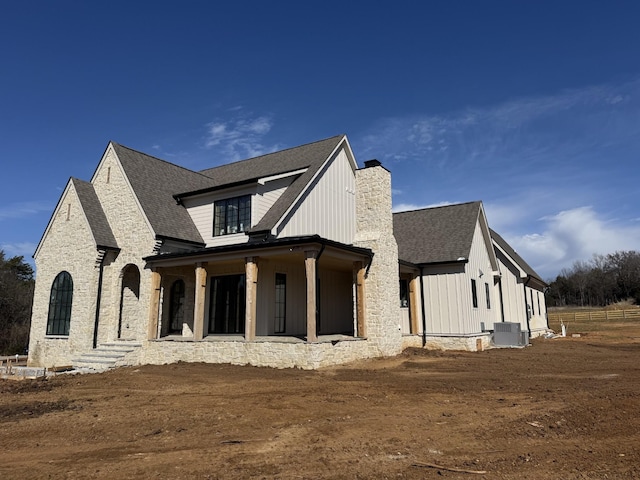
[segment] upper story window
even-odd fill
[[[247,231],[250,227],[251,217],[251,195],[245,195],[215,202],[214,207],[214,218],[213,235],[217,236],[240,233]]]

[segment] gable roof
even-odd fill
[[[393,220],[394,235],[397,241],[399,259],[415,264],[424,264],[458,262],[468,260],[476,224],[480,215],[481,201],[430,208],[405,212],[393,213]]]
[[[535,271],[498,233],[491,229],[490,230],[492,240],[510,256],[512,260],[516,262],[517,266],[521,268],[526,274],[542,283],[545,287],[547,284]]]
[[[97,246],[113,249],[118,249],[117,243],[100,202],[94,188],[93,184],[73,177],[70,180],[74,187]]]
[[[156,235],[162,237],[175,239],[200,244],[205,244],[203,240],[185,208],[177,203],[173,196],[176,192],[202,189],[211,185],[212,181],[209,177],[121,145],[111,141],[112,145],[143,210]]]
[[[115,142],[111,142],[130,183],[147,218],[157,236],[186,241],[199,244],[205,244],[186,209],[176,201],[182,198],[208,192],[235,185],[257,182],[258,179],[288,172],[306,169],[291,184],[260,220],[250,231],[267,231],[271,230],[309,184],[334,151],[346,137],[342,134],[322,140],[245,160],[195,172],[121,145]]]
[[[299,170],[306,169],[289,186],[255,226],[249,232],[271,231],[308,185],[346,136],[342,134],[329,138],[276,152],[204,170],[199,172],[212,178],[213,182],[209,189],[199,192],[193,192],[177,196],[181,197],[219,188],[228,185],[247,183],[266,177]]]

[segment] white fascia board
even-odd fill
[[[33,255],[35,259],[52,225],[53,221],[56,217],[63,203],[63,199],[67,196],[69,190],[72,183],[72,178],[69,178],[65,187],[62,193],[52,214],[45,230],[43,234]]]
[[[526,278],[528,275],[512,257],[499,245],[494,241],[492,240],[494,247],[498,249],[509,261],[512,265],[516,267],[519,273],[519,277],[522,278]]]
[[[499,271],[498,261],[495,252],[493,248],[493,241],[490,232],[484,209],[482,202],[480,202],[479,216],[478,221],[480,221],[481,227],[487,250],[492,267],[493,271]]]
[[[266,183],[280,179],[289,177],[302,174],[308,170],[308,168],[303,168],[295,171],[287,172],[258,179],[257,183],[261,185],[265,185]]]

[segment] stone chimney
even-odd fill
[[[365,281],[365,316],[367,338],[377,345],[381,355],[389,356],[399,354],[402,348],[402,340],[400,328],[399,281],[398,248],[393,232],[391,185],[391,173],[377,160],[365,161],[365,167],[356,171],[356,228],[355,245],[371,249],[375,253]]]

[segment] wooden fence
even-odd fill
[[[640,309],[632,309],[628,310],[606,310],[584,311],[560,312],[548,313],[548,318],[550,323],[559,324],[560,322],[567,323],[572,322],[595,321],[615,321],[636,320],[640,320]]]

